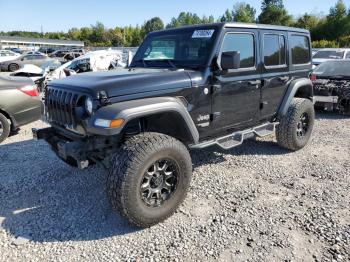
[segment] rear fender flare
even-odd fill
[[[287,114],[288,110],[293,98],[295,97],[299,97],[309,99],[313,102],[313,85],[311,80],[306,78],[302,78],[302,79],[293,80],[289,85],[286,92],[278,111],[278,116],[281,117],[285,116]]]

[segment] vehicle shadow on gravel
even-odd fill
[[[0,145],[0,227],[4,228],[13,238],[24,237],[35,242],[85,241],[102,239],[136,232],[138,229],[129,225],[119,214],[111,209],[105,191],[106,176],[105,171],[97,167],[92,167],[84,171],[71,168],[57,158],[45,143],[31,140],[22,142],[4,145]]]
[[[272,140],[274,136],[270,136],[268,139],[271,141],[251,139],[244,141],[242,145],[232,149],[228,150],[224,150],[217,146],[213,146],[209,148],[192,152],[192,159],[195,168],[204,164],[218,164],[227,160],[223,157],[228,154],[237,156],[248,155],[246,156],[253,155],[261,156],[263,155],[268,156],[289,154],[291,151],[281,148],[276,142]]]

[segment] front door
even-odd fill
[[[220,52],[219,63],[222,52],[232,51],[236,51],[240,53],[240,65],[239,69],[230,70],[218,76],[215,76],[213,88],[212,103],[212,117],[213,119],[212,126],[215,130],[228,131],[254,126],[257,122],[259,118],[261,84],[261,77],[259,65],[259,49],[257,48],[258,34],[257,30],[243,30],[241,31],[227,31],[224,37]]]

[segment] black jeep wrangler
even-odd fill
[[[180,28],[155,32],[148,35],[138,50],[129,68],[109,72],[80,74],[67,79],[50,82],[45,96],[46,118],[51,127],[33,131],[35,139],[45,139],[60,158],[67,163],[82,169],[94,163],[100,164],[109,170],[107,192],[112,206],[117,209],[132,223],[141,227],[149,227],[164,220],[173,214],[185,197],[191,181],[192,165],[189,150],[200,149],[215,145],[227,150],[239,145],[247,138],[270,135],[276,131],[277,142],[283,147],[293,151],[301,149],[308,143],[314,125],[313,88],[309,78],[312,66],[310,36],[309,32],[301,29],[263,25],[221,23]]]

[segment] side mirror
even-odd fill
[[[221,66],[222,70],[239,69],[240,67],[240,52],[236,51],[231,51],[229,52],[223,52],[221,58]]]

